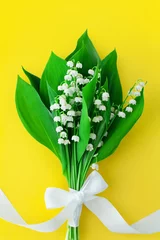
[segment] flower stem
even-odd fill
[[[79,240],[80,239],[79,236],[79,228],[77,227],[73,228],[75,227],[72,227],[68,226],[68,230],[66,238],[66,240]]]

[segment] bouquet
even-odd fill
[[[102,60],[101,60],[86,31],[79,39],[76,48],[66,59],[62,59],[52,52],[43,73],[41,78],[38,77],[23,69],[31,83],[29,84],[20,77],[18,79],[16,93],[16,105],[19,116],[24,126],[31,135],[39,142],[48,148],[55,154],[62,164],[63,175],[66,177],[69,187],[72,192],[76,192],[80,190],[84,184],[87,176],[88,170],[91,168],[98,171],[98,162],[110,156],[116,149],[125,135],[127,134],[142,114],[144,103],[143,91],[145,84],[142,80],[138,80],[131,88],[123,99],[122,94],[122,90],[117,68],[117,55],[116,50],[113,51]],[[79,229],[78,224],[79,218],[76,218],[76,224],[69,223],[66,240],[79,240]],[[73,215],[80,215],[81,207],[77,207]]]

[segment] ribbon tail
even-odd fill
[[[127,234],[127,233],[132,234],[150,234],[158,232],[160,232],[160,210],[157,211],[151,214],[135,223],[131,225],[128,224],[123,218],[113,205],[106,199],[101,197],[94,197],[92,200],[85,202],[85,206],[98,217],[101,222],[112,232]]]
[[[85,202],[85,206],[98,217],[99,220],[112,232],[119,233],[123,233],[137,234],[141,233],[139,232],[128,224],[123,218],[113,205],[106,199],[101,197],[94,197],[92,200]]]
[[[157,210],[157,211],[153,213],[131,225],[132,227],[141,233],[151,234],[154,233],[160,232],[160,210]]]
[[[51,232],[55,231],[66,221],[71,218],[72,218],[74,212],[77,206],[78,205],[74,202],[71,202],[55,217],[45,222],[44,222],[37,224],[27,224],[15,209],[13,206],[2,191],[0,189],[0,218],[6,221],[16,225],[24,227],[30,229],[40,232]]]

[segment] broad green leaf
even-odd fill
[[[59,146],[57,140],[57,134],[53,123],[53,119],[50,113],[41,100],[38,94],[34,88],[19,77],[18,78],[18,79],[16,91],[16,105],[19,116],[23,124],[26,129],[35,139],[48,148],[59,157]]]
[[[91,110],[92,104],[93,106],[93,101],[95,94],[97,81],[98,79],[98,67],[97,67],[94,75],[91,81],[87,84],[86,85],[83,89],[83,96],[85,96],[85,100],[87,105],[88,111]]]
[[[77,144],[77,158],[79,162],[85,150],[88,143],[89,138],[90,134],[90,121],[88,116],[88,112],[87,105],[85,99],[85,98],[83,95],[82,109],[80,123],[79,130],[79,134],[80,140]]]
[[[47,64],[42,75],[40,83],[40,94],[43,101],[48,108],[49,104],[49,100],[48,93],[47,82],[53,90],[57,93],[58,91],[58,86],[63,80],[68,68],[66,65],[66,61],[61,58],[57,56],[52,52]]]
[[[106,76],[106,79],[103,85],[103,87],[106,91],[107,93],[109,91],[108,86],[109,82],[108,84],[108,78]]]
[[[108,132],[109,132],[107,137],[106,141],[100,150],[98,155],[97,160],[100,161],[106,158],[112,154],[116,149],[120,143],[121,141],[134,125],[137,121],[141,115],[143,111],[144,105],[144,101],[143,92],[142,95],[139,97],[137,97],[137,103],[134,107],[133,105],[133,112],[131,113],[126,113],[126,118],[124,119],[117,117],[116,118],[110,128]]]
[[[102,83],[104,83],[106,79],[106,76],[108,79],[109,89],[111,104],[113,103],[118,105],[122,103],[122,89],[118,72],[117,67],[117,55],[116,50],[114,50],[107,56],[102,60],[101,64],[102,72],[101,70],[102,78]]]
[[[55,102],[55,98],[57,97],[57,93],[51,88],[48,82],[47,81],[47,86],[49,99],[50,105],[54,104]],[[52,116],[54,112],[53,110],[52,114]]]
[[[39,92],[40,84],[40,78],[34,75],[26,70],[22,67],[23,70],[26,75],[30,81],[31,85],[38,91],[36,92]]]
[[[87,75],[88,71],[88,69],[90,69],[97,65],[100,61],[100,58],[93,44],[88,35],[87,31],[85,31],[81,37],[78,40],[76,48],[66,59],[67,61],[70,60],[75,59],[76,61],[80,61],[83,65],[82,73],[85,75]]]

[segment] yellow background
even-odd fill
[[[45,189],[50,185],[67,189],[67,183],[62,175],[60,163],[49,150],[42,146],[29,135],[20,122],[15,107],[14,98],[17,73],[24,77],[20,65],[40,76],[52,49],[59,56],[64,57],[74,49],[78,37],[88,28],[90,36],[102,58],[116,47],[119,55],[118,65],[124,93],[129,89],[138,78],[142,78],[148,82],[145,92],[145,110],[141,119],[123,141],[114,155],[100,163],[100,172],[108,183],[110,187],[103,195],[109,199],[129,223],[131,224],[154,211],[160,208],[160,159],[159,154],[160,130],[159,126],[160,120],[159,108],[160,104],[160,49],[159,14],[160,8],[157,0],[111,1],[100,0],[96,1],[87,0],[75,1],[47,1],[31,1],[16,1],[1,2],[1,10],[0,63],[0,96],[1,100],[0,137],[0,186],[26,221],[30,223],[37,223],[51,218],[57,211],[46,211],[43,197]],[[109,232],[92,213],[84,209],[81,219],[81,239],[86,240],[108,239],[113,240],[156,240],[160,239],[160,233],[152,235],[122,235]],[[57,232],[44,234],[18,227],[0,220],[0,239],[5,240],[64,240],[66,229],[64,224]]]

